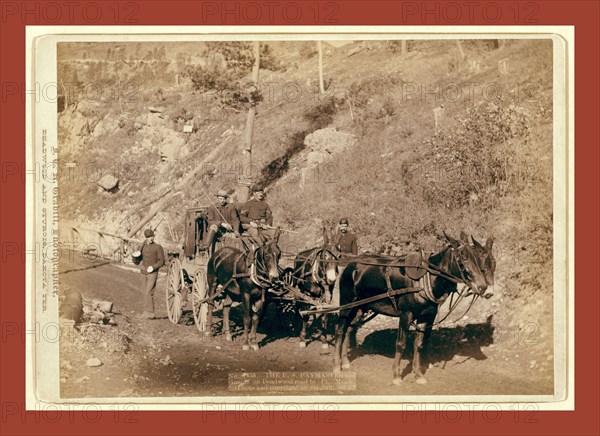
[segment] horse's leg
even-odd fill
[[[322,350],[325,350],[329,348],[328,340],[327,339],[328,320],[328,316],[326,313],[321,315],[321,329],[320,333],[321,347]]]
[[[432,327],[435,317],[428,316],[425,318],[420,318],[417,327],[417,332],[414,345],[413,368],[413,372],[416,378],[416,382],[420,384],[425,384],[427,381],[422,371],[422,366],[425,348],[427,344],[432,331]]]
[[[254,307],[250,306],[253,311],[252,318],[252,322],[250,336],[250,345],[254,351],[258,351],[259,347],[256,339],[258,323],[261,318],[264,305],[264,298],[262,298],[256,302]]]
[[[401,384],[402,380],[401,375],[401,358],[404,351],[406,347],[406,341],[409,329],[409,326],[412,321],[412,315],[409,311],[409,313],[403,314],[401,312],[399,319],[399,326],[397,334],[396,346],[396,350],[395,355],[393,366],[393,383],[397,385]]]
[[[242,301],[243,299],[243,322],[244,326],[242,346],[242,350],[250,350],[249,341],[249,330],[251,318],[250,311],[252,310],[250,298],[250,292],[243,292]]]
[[[301,331],[300,329],[299,338],[299,345],[301,348],[305,348],[307,346],[306,339],[307,326],[309,318],[309,315],[303,315],[302,317],[301,315],[302,322]]]
[[[232,341],[232,336],[230,330],[230,322],[229,320],[232,301],[231,297],[227,293],[225,299],[223,303],[223,326],[222,331],[227,341]]]
[[[342,355],[343,345],[346,337],[348,328],[353,317],[355,311],[351,310],[345,311],[340,311],[338,319],[336,324],[335,331],[334,351],[333,364],[333,373],[340,373],[342,369]]]
[[[342,369],[350,369],[350,362],[348,356],[350,345],[351,339],[355,333],[357,327],[356,326],[358,322],[362,317],[364,311],[360,308],[354,309],[351,313],[352,315],[349,319],[349,324],[345,334],[342,346],[342,352],[341,356],[342,362]]]
[[[212,329],[212,318],[214,307],[214,300],[208,303],[207,318],[206,323],[206,329],[204,333],[207,336],[211,336],[213,332]],[[207,295],[212,296],[217,292],[218,285],[216,275],[212,274],[209,274],[209,280],[208,287],[209,291]]]

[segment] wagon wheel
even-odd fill
[[[208,296],[208,288],[206,272],[201,267],[194,276],[192,287],[192,310],[195,323],[199,331],[203,333],[209,330],[207,324],[208,302],[199,303]]]
[[[179,322],[182,314],[181,300],[182,298],[181,294],[184,284],[183,270],[179,260],[175,258],[171,262],[168,267],[166,285],[166,302],[168,318],[172,322],[176,324]]]

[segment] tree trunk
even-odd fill
[[[252,154],[252,145],[253,129],[256,112],[256,108],[257,102],[252,101],[248,112],[245,129],[243,151],[244,163],[242,176],[236,193],[238,202],[244,202],[248,200],[250,192],[250,187],[253,181]],[[258,90],[260,59],[260,41],[254,41],[254,56],[255,60],[252,73],[252,80],[257,90]]]
[[[319,85],[320,93],[322,96],[325,92],[324,86],[323,71],[323,58],[322,45],[322,41],[317,41],[318,54],[319,62]]]
[[[462,45],[461,41],[457,39],[457,41],[456,39],[457,44],[461,57],[462,60],[464,60],[466,56],[465,55]]]

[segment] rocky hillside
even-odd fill
[[[277,225],[299,233],[287,233],[282,243],[289,252],[317,244],[322,224],[331,225],[341,216],[347,216],[360,238],[360,251],[398,253],[417,246],[435,246],[443,229],[456,236],[462,229],[482,240],[493,235],[498,263],[496,292],[503,298],[496,304],[519,309],[518,320],[534,320],[542,331],[552,326],[552,48],[550,41],[470,41],[447,41],[411,41],[405,54],[397,43],[372,41],[351,43],[337,47],[324,44],[323,62],[326,92],[320,96],[315,44],[303,42],[271,42],[261,55],[260,87],[262,100],[257,107],[253,141],[252,178],[265,184]],[[59,46],[59,76],[65,98],[59,102],[59,131],[61,171],[59,185],[61,222],[123,235],[137,224],[157,200],[175,193],[153,220],[160,241],[176,243],[182,235],[184,207],[207,203],[216,189],[234,190],[245,169],[241,153],[247,109],[243,96],[248,89],[224,82],[226,68],[233,66],[241,72],[247,59],[228,47],[186,43],[85,43],[72,43]],[[178,184],[199,165],[202,175],[178,189]],[[248,82],[249,75],[237,79]]]

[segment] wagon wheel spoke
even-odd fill
[[[205,272],[201,267],[194,276],[192,287],[192,308],[194,320],[197,327],[200,332],[205,332],[210,328],[207,324],[208,302],[201,302],[207,297],[208,293],[207,277]]]
[[[169,320],[174,323],[178,323],[182,315],[181,300],[181,292],[183,284],[183,270],[180,261],[177,259],[173,259],[168,267],[166,285],[166,300],[167,312]]]

